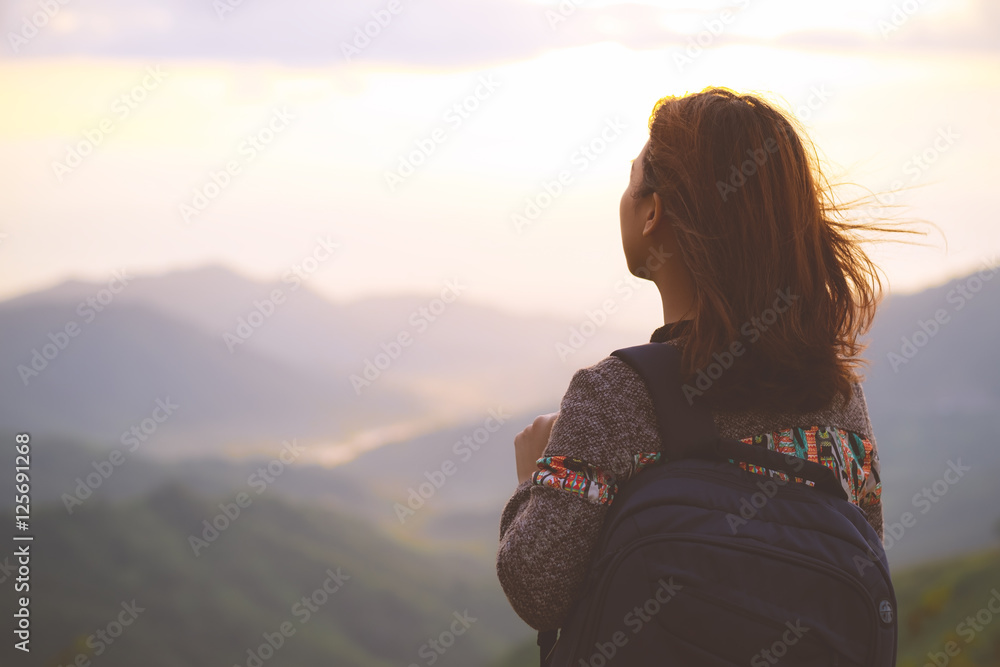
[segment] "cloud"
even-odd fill
[[[157,3],[132,0],[50,0],[49,5],[58,9],[45,11],[38,0],[13,0],[0,9],[0,32],[5,38],[4,57],[100,56],[104,57],[263,60],[294,64],[322,64],[352,61],[399,65],[462,67],[528,59],[548,50],[612,41],[633,49],[682,48],[722,11],[719,7],[703,10],[673,4],[607,3],[600,5],[582,0],[543,4],[521,0],[383,0],[360,3],[311,0],[175,0]],[[825,28],[815,14],[773,4],[760,7],[742,0],[733,5],[734,24],[712,39],[712,47],[735,43],[822,50],[949,49],[996,51],[1000,43],[1000,9],[987,0],[971,3],[967,20],[954,23],[932,21],[918,11],[885,39],[877,28],[879,19],[891,20],[896,4],[866,5],[851,29]],[[788,28],[778,35],[755,36],[746,25],[761,25],[770,12]]]

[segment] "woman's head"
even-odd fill
[[[661,246],[673,255],[653,277],[664,296],[664,316],[691,320],[684,343],[684,370],[690,385],[717,406],[813,409],[823,406],[838,393],[849,396],[863,346],[858,340],[871,324],[881,288],[877,270],[860,245],[856,231],[866,225],[848,223],[826,186],[813,151],[809,152],[789,117],[759,98],[714,87],[696,94],[658,100],[649,121],[650,138],[633,164],[632,176],[621,203],[622,241],[630,270],[635,272],[652,250]],[[731,368],[723,368],[719,360],[727,351],[734,356]]]

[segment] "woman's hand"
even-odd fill
[[[517,474],[519,484],[529,480],[537,469],[536,460],[541,457],[546,446],[554,423],[560,414],[556,412],[539,416],[526,428],[514,438]]]

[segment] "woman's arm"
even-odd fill
[[[543,630],[558,628],[581,593],[592,553],[616,485],[627,481],[635,468],[635,454],[661,450],[652,404],[640,377],[620,359],[610,357],[593,366],[576,372],[564,397],[543,454],[549,461],[532,479],[521,483],[503,511],[497,566],[499,580],[515,612],[533,628]]]

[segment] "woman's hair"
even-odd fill
[[[696,94],[659,99],[651,113],[649,143],[642,162],[643,180],[632,194],[637,198],[659,193],[666,221],[674,227],[681,256],[693,278],[694,298],[690,322],[681,338],[683,353],[682,370],[689,395],[703,395],[712,405],[724,409],[762,408],[783,411],[810,411],[826,406],[838,393],[849,401],[853,383],[862,379],[858,371],[865,344],[858,339],[869,330],[882,292],[879,271],[862,246],[861,231],[916,233],[885,222],[850,220],[860,201],[839,204],[821,171],[815,149],[808,150],[792,118],[755,96],[737,94],[724,88],[710,88]]]

